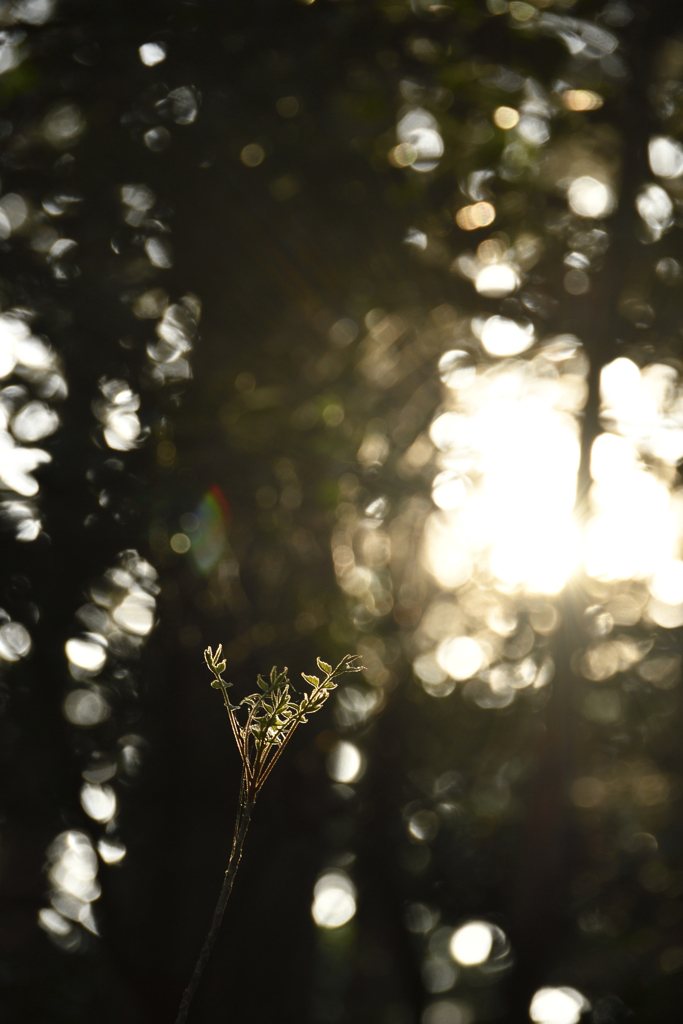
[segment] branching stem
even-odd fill
[[[241,858],[243,846],[256,798],[298,725],[306,721],[308,716],[321,708],[336,685],[337,676],[362,670],[355,657],[347,654],[335,668],[318,659],[318,666],[323,674],[322,678],[301,674],[311,689],[297,701],[293,700],[286,668],[280,673],[274,666],[268,683],[259,676],[258,683],[261,691],[243,699],[239,705],[232,705],[227,690],[232,684],[222,679],[227,663],[220,660],[222,649],[220,645],[215,654],[210,647],[205,652],[205,660],[213,676],[212,686],[221,690],[235,741],[242,763],[240,796],[230,857],[211,925],[189,983],[184,993],[175,1024],[185,1024],[191,1003],[215,943]],[[241,725],[237,714],[245,705],[249,708],[245,725]]]

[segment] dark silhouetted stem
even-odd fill
[[[198,986],[212,950],[217,938],[224,912],[231,893],[235,876],[240,862],[244,840],[246,836],[254,803],[252,798],[241,795],[240,804],[229,862],[213,916],[211,926],[204,943],[189,984],[183,996],[175,1024],[182,1024],[186,1021],[191,1001]]]

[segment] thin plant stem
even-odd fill
[[[205,660],[213,676],[212,686],[221,690],[233,735],[242,763],[241,787],[230,858],[210,927],[188,986],[184,993],[175,1024],[185,1024],[191,1003],[215,943],[241,858],[243,846],[256,798],[299,724],[307,721],[307,716],[320,709],[337,684],[335,680],[340,674],[362,671],[356,657],[348,655],[334,668],[319,659],[316,663],[324,675],[322,680],[315,676],[301,674],[312,691],[293,701],[286,667],[280,674],[274,666],[268,682],[258,676],[260,692],[243,699],[239,705],[232,705],[227,690],[232,684],[222,679],[227,663],[221,660],[222,646],[214,653],[210,647],[205,650]],[[246,705],[250,706],[245,725],[241,727],[237,713]]]
[[[258,786],[259,792],[273,768],[277,762],[289,740],[295,731],[296,725],[286,734],[284,739],[272,758],[269,764],[265,766],[263,771],[259,778]]]
[[[232,889],[234,880],[240,861],[244,842],[251,818],[254,802],[249,796],[244,800],[244,791],[241,796],[230,858],[210,927],[190,981],[184,993],[175,1024],[185,1024],[192,999],[197,988],[217,938],[221,923]]]

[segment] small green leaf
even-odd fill
[[[319,686],[320,682],[318,678],[315,676],[302,673],[302,678],[312,686],[315,687]]]

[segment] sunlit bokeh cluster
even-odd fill
[[[505,704],[517,690],[545,685],[552,676],[551,662],[532,653],[537,642],[554,631],[558,616],[544,596],[559,593],[580,567],[593,582],[595,639],[582,663],[586,678],[605,679],[641,661],[648,651],[626,639],[610,637],[614,626],[630,626],[642,619],[669,629],[683,624],[682,507],[675,468],[683,456],[680,385],[674,366],[656,362],[640,368],[624,356],[604,367],[601,376],[602,422],[609,429],[595,440],[591,456],[592,487],[587,518],[577,524],[574,511],[579,449],[578,416],[585,402],[587,362],[577,339],[567,336],[548,339],[524,359],[506,358],[535,344],[534,332],[500,316],[472,322],[470,342],[443,355],[439,363],[447,401],[429,430],[438,454],[431,494],[436,508],[424,523],[424,562],[443,594],[426,611],[416,635],[414,669],[427,692],[440,697],[452,692],[455,683],[476,678],[480,704],[482,680]],[[477,363],[476,341],[486,355],[499,357],[498,363]],[[650,673],[657,677],[656,656]]]
[[[472,691],[479,703],[509,704],[518,690],[543,687],[553,673],[542,639],[553,631],[556,618],[545,596],[559,593],[580,560],[580,538],[574,519],[576,477],[579,461],[579,414],[585,402],[587,361],[576,337],[555,336],[538,343],[531,325],[495,316],[471,322],[462,332],[462,347],[447,352],[438,363],[445,386],[445,404],[430,426],[430,437],[437,451],[432,497],[436,507],[424,524],[423,559],[443,595],[427,609],[416,636],[415,672],[429,694],[445,697],[458,683],[475,677],[486,686]],[[516,358],[530,348],[532,356]]]
[[[13,26],[41,26],[51,19],[56,6],[56,0],[16,0],[16,2],[4,2],[0,10],[0,24],[3,30],[0,45],[0,75],[18,67],[29,54],[30,50],[26,42],[27,33],[21,28],[17,28]]]
[[[126,381],[119,379],[104,380],[98,386],[102,396],[93,403],[93,409],[103,428],[104,442],[111,448],[118,451],[128,451],[140,445],[145,438],[146,434],[141,425],[138,413],[140,406],[140,396],[131,390]]]
[[[150,363],[151,377],[154,383],[161,385],[189,379],[192,375],[189,357],[195,340],[201,312],[201,304],[196,296],[187,294],[179,302],[168,305],[157,314],[159,318],[156,328],[157,340],[147,345],[147,353]],[[154,313],[146,313],[150,318]]]
[[[202,304],[195,294],[186,294],[177,302],[172,302],[163,286],[132,289],[122,297],[136,319],[143,322],[155,321],[155,337],[147,341],[145,347],[147,361],[141,376],[142,387],[158,387],[181,384],[192,377],[190,357],[196,339]],[[130,276],[143,282],[150,275],[140,262],[140,246],[153,267],[160,271],[171,268],[173,260],[169,239],[170,227],[162,215],[163,211],[154,191],[145,184],[129,184],[121,187],[120,193],[124,220],[131,230],[130,246],[117,237],[111,240],[112,250],[127,261]],[[147,438],[150,429],[142,426],[139,411],[142,400],[126,380],[119,379],[103,380],[99,383],[102,396],[93,403],[94,410],[102,425],[104,440],[109,447],[122,451],[139,447]],[[190,125],[197,115],[197,99],[193,91],[184,87],[172,92],[160,107],[176,123]],[[162,432],[156,451],[158,465],[170,468],[175,464],[176,446]],[[141,47],[141,60],[151,66],[162,61],[165,51],[163,44],[150,43]],[[175,543],[188,546],[178,549],[180,554],[190,549],[189,538],[178,533]]]
[[[200,301],[195,295],[187,294],[176,303],[170,303],[168,294],[162,287],[141,289],[129,299],[135,317],[144,320],[156,320],[156,340],[147,343],[148,372],[151,382],[160,385],[183,381],[192,377],[189,356],[195,339],[201,311]],[[155,269],[168,270],[173,264],[173,255],[169,239],[170,225],[163,218],[159,202],[153,190],[145,184],[129,184],[121,187],[123,219],[132,230],[130,251],[135,252],[141,245],[147,258]],[[168,107],[176,123],[189,124],[195,119],[197,111],[196,99],[192,91],[183,87],[169,94]],[[131,257],[122,243],[112,240],[112,247],[116,253],[132,260],[133,267],[138,256]],[[141,272],[136,271],[136,276],[145,277]],[[148,44],[158,49],[159,44]]]
[[[191,126],[198,118],[201,96],[193,85],[182,85],[169,90],[164,81],[158,81],[151,91],[140,95],[133,108],[125,113],[121,119],[122,123],[130,132],[132,137],[152,153],[162,153],[167,150],[171,142],[174,126]],[[146,226],[150,231],[145,242],[144,236],[139,240],[153,265],[164,268],[171,267],[173,260],[170,247],[163,235],[168,232],[168,227],[160,222],[153,226],[150,221]],[[141,45],[138,50],[139,59],[145,67],[153,68],[165,61],[168,51],[165,42],[149,42]]]
[[[60,418],[52,403],[63,401],[67,394],[67,386],[59,358],[46,342],[32,333],[30,327],[30,314],[24,309],[0,315],[0,379],[4,384],[0,394],[0,487],[3,493],[0,508],[2,519],[14,532],[17,540],[30,541],[36,540],[42,529],[37,500],[39,493],[39,482],[34,474],[39,467],[51,461],[51,453],[35,444],[52,435],[59,428]]]
[[[55,943],[68,952],[75,952],[81,944],[82,932],[75,924],[80,925],[97,936],[98,932],[92,905],[101,895],[101,886],[97,880],[98,860],[90,838],[85,832],[70,830],[59,834],[53,841],[48,849],[50,894],[50,907],[39,910],[38,918],[39,924]]]
[[[371,634],[375,625],[392,612],[394,604],[393,583],[390,569],[392,542],[385,523],[390,511],[389,501],[382,497],[370,501],[365,508],[358,508],[359,479],[353,474],[346,474],[341,481],[341,499],[336,510],[337,524],[331,536],[332,556],[338,583],[350,602],[352,620],[361,632]],[[390,667],[401,651],[396,641],[368,634],[358,641],[357,651],[366,668],[360,681],[342,683],[335,696],[335,718],[339,731],[343,734],[357,729],[377,715],[386,703],[386,691],[396,684]],[[349,788],[363,777],[365,760],[359,746],[343,739],[329,752],[328,772],[335,783]],[[359,452],[359,459],[370,467],[386,458],[389,447],[383,424],[378,421],[368,427]],[[393,340],[401,328],[391,327],[386,334]],[[378,326],[381,331],[387,328],[380,319]]]
[[[78,610],[77,617],[86,629],[84,633],[67,641],[65,647],[70,673],[77,682],[92,682],[105,666],[108,657],[129,657],[141,647],[154,625],[158,588],[156,570],[133,550],[121,554],[118,566],[107,571],[101,583],[90,589],[90,601]],[[80,725],[97,724],[91,720],[79,720],[77,713],[71,721]]]
[[[648,149],[649,165],[653,174],[660,180],[660,184],[651,182],[643,185],[635,200],[636,209],[642,220],[646,241],[657,242],[674,225],[675,204],[680,198],[680,179],[683,174],[683,148],[677,140],[669,136],[657,135],[650,138]]]
[[[50,907],[39,910],[38,923],[56,945],[68,952],[76,952],[82,944],[83,933],[78,925],[95,935],[99,935],[93,907],[101,894],[101,886],[97,879],[98,871],[98,855],[106,864],[113,864],[122,860],[126,852],[124,845],[115,840],[100,839],[96,852],[87,833],[79,830],[69,830],[59,834],[52,842],[47,852],[49,866],[48,879],[50,886]]]
[[[575,533],[572,518],[579,455],[577,415],[586,399],[585,362],[578,339],[563,336],[548,340],[530,360],[509,360],[478,368],[472,348],[449,351],[439,363],[452,403],[434,420],[429,433],[439,453],[433,491],[434,501],[441,511],[431,516],[427,524],[426,553],[429,568],[442,586],[453,589],[463,585],[479,572],[484,579],[492,574],[503,587],[523,587],[531,592],[556,593],[564,584],[577,559]],[[501,357],[514,356],[534,343],[533,329],[500,316],[472,324],[473,335],[490,354]]]
[[[158,587],[156,570],[133,550],[120,554],[118,561],[89,592],[89,600],[76,614],[85,631],[65,642],[65,654],[73,685],[64,698],[63,713],[68,723],[82,730],[95,730],[109,719],[113,705],[135,689],[126,662],[138,655],[154,625]],[[49,850],[52,909],[40,911],[39,922],[61,946],[70,951],[78,948],[80,940],[69,921],[78,922],[96,935],[97,930],[91,904],[101,894],[97,880],[97,857],[88,834],[73,831],[63,833],[54,840]],[[116,864],[126,856],[126,847],[116,835],[117,793],[111,782],[115,776],[134,777],[139,769],[141,738],[134,734],[124,734],[112,742],[111,738],[101,747],[94,738],[87,763],[81,773],[80,803],[85,815],[105,829],[97,843],[97,853],[106,864]]]
[[[341,503],[338,509],[338,525],[331,537],[333,563],[339,585],[354,603],[352,615],[357,624],[374,622],[390,611],[393,605],[392,586],[388,567],[391,556],[391,541],[383,523],[389,509],[386,502],[379,501],[370,505],[361,516],[352,502]],[[359,461],[369,465],[382,462],[388,451],[388,444],[380,423],[369,427],[359,451]]]
[[[602,420],[609,432],[602,433],[592,445],[591,472],[594,483],[590,494],[591,516],[586,528],[585,563],[588,574],[604,584],[605,598],[632,605],[629,617],[635,622],[643,616],[668,629],[683,624],[683,509],[676,467],[683,457],[683,396],[678,371],[671,365],[655,362],[640,368],[630,359],[621,357],[604,367],[601,373]],[[632,581],[629,591],[623,591],[623,581]]]
[[[397,167],[409,167],[415,171],[424,173],[435,169],[444,153],[444,144],[435,117],[428,111],[418,106],[401,110],[397,127],[397,135],[399,143],[391,152],[390,159]]]

